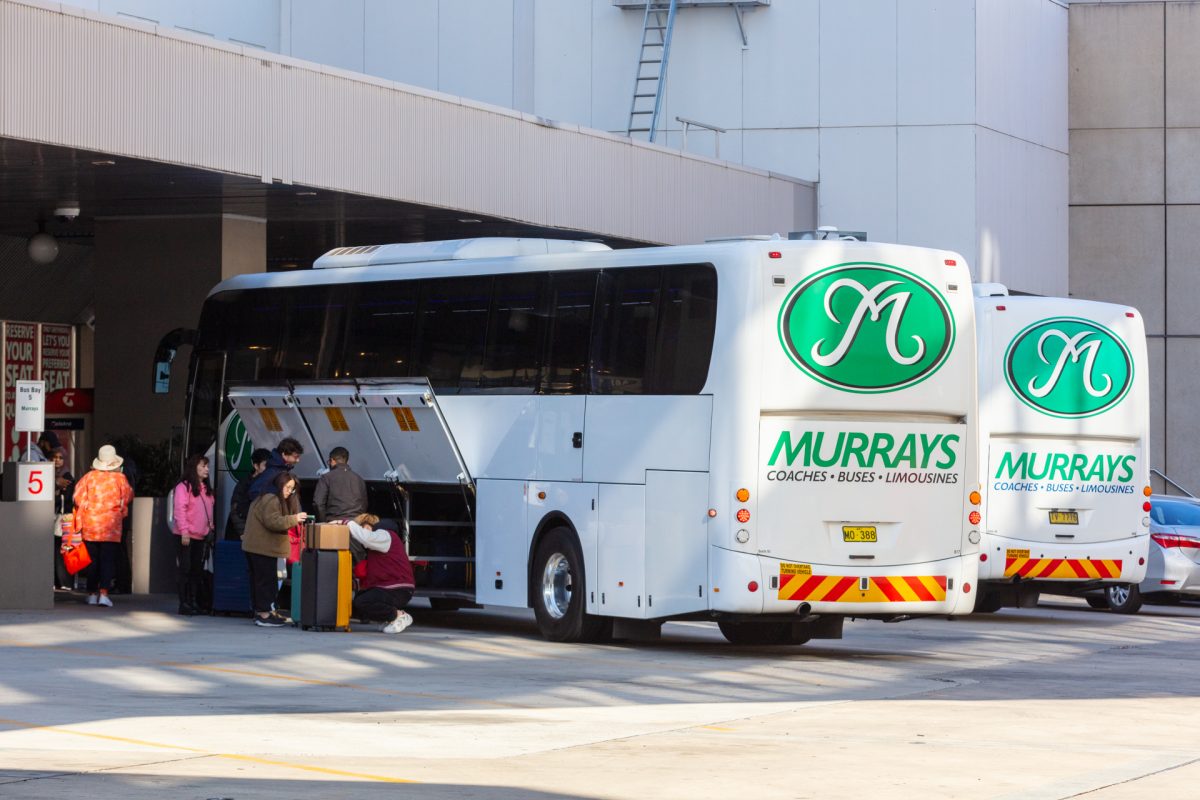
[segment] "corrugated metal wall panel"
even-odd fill
[[[649,241],[688,242],[715,235],[788,228],[797,206],[795,191],[775,191],[773,183],[793,184],[755,172],[585,131],[541,125],[510,113],[280,57],[195,39],[183,34],[80,12],[0,1],[0,135],[461,210],[465,215],[480,214]]]

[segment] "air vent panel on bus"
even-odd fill
[[[583,252],[609,251],[610,247],[598,242],[533,238],[496,237],[336,248],[317,259],[313,268],[334,268],[389,264],[513,257],[520,256]]]

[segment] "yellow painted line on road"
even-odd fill
[[[141,658],[70,646],[43,644],[0,639],[0,648],[7,647],[47,650],[81,656],[105,658],[136,663],[141,666],[146,666],[233,675],[366,692],[394,696],[435,700],[510,709],[529,710],[537,707],[524,704],[517,704],[479,698],[437,693],[408,691],[336,681],[243,669],[173,661],[148,661]]]
[[[67,735],[103,740],[152,748],[186,752],[201,756],[259,764],[374,782],[414,784],[419,782],[414,780],[334,769],[307,764],[297,763],[237,754],[211,752],[191,747],[71,729],[57,726],[37,724],[19,720],[0,718],[0,725],[34,731],[43,731]]]

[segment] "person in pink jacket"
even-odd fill
[[[193,455],[187,459],[181,479],[173,490],[173,519],[172,532],[179,537],[177,553],[179,606],[178,614],[189,616],[199,613],[206,604],[203,597],[205,548],[205,541],[214,530],[213,518],[214,496],[208,481],[210,471],[209,460],[202,455]]]

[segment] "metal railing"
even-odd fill
[[[689,128],[694,127],[713,132],[715,140],[715,158],[719,159],[720,134],[727,132],[727,130],[722,128],[686,118],[676,116],[675,120],[683,124],[681,150],[687,151],[687,139]]]
[[[1151,468],[1150,473],[1157,476],[1172,487],[1176,489],[1189,497],[1194,499],[1197,496],[1171,479],[1158,469]]]

